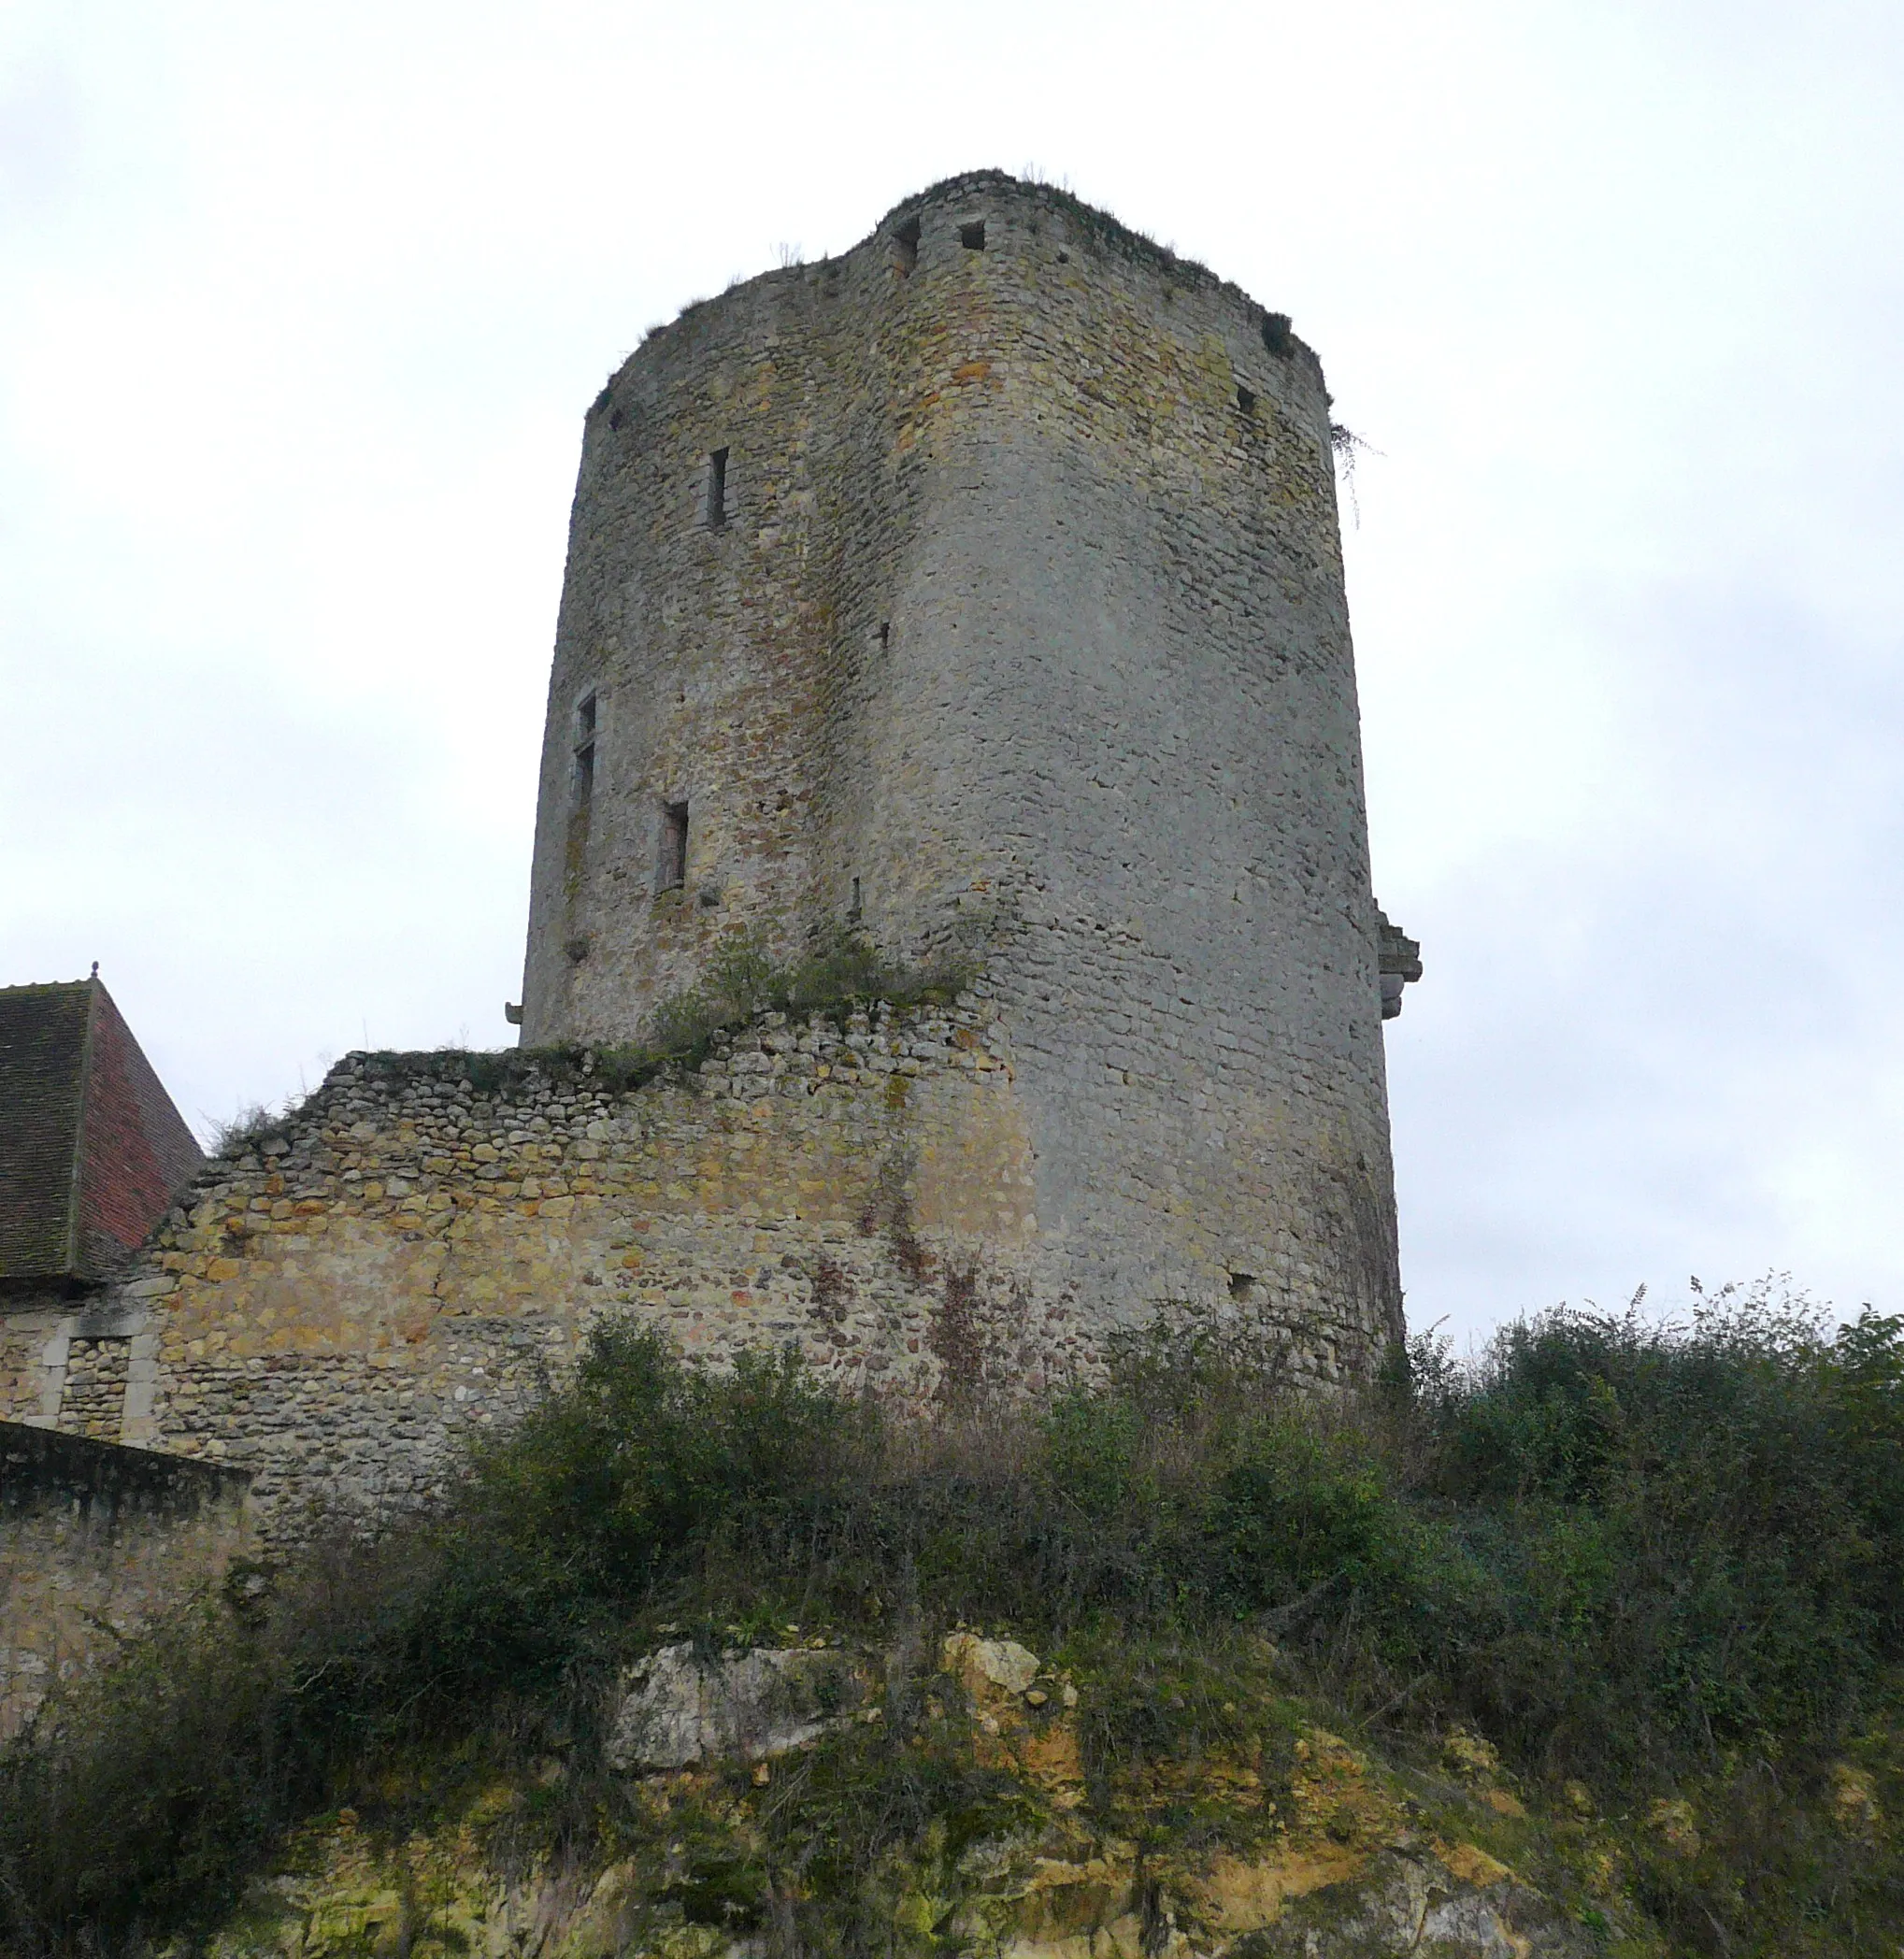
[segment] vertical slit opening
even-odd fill
[[[688,822],[689,805],[684,801],[665,805],[657,879],[657,890],[664,891],[681,888],[684,884],[687,864]]]
[[[724,447],[710,452],[708,461],[707,522],[709,528],[719,528],[725,523],[727,517],[726,482],[729,449]]]
[[[850,922],[858,922],[862,916],[862,879],[856,876],[852,879],[851,902],[848,916]]]
[[[577,703],[574,717],[571,788],[572,808],[577,814],[584,813],[593,796],[595,765],[596,695],[592,690]]]

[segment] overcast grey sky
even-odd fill
[[[1904,1042],[1894,1002],[1903,966],[1904,7],[1748,0],[1366,0],[1366,4],[626,5],[413,0],[0,0],[0,981],[79,977],[93,958],[185,1111],[200,1123],[296,1092],[351,1047],[504,1043],[501,1001],[519,996],[536,751],[583,408],[646,326],[797,245],[809,258],[846,248],[902,194],[959,168],[1035,166],[1286,310],[1322,355],[1341,418],[1367,439],[1349,542],[1379,895],[1424,945],[1428,975],[1388,1034],[1410,1315],[1468,1336],[1524,1308],[1783,1269],[1840,1305],[1904,1309]]]

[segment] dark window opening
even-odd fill
[[[891,626],[889,622],[882,622],[879,628],[879,640],[882,650],[888,650],[890,646]]]
[[[982,250],[986,246],[986,226],[984,221],[976,221],[960,225],[959,232],[961,245],[968,250]]]
[[[592,799],[594,777],[596,716],[596,694],[592,691],[578,703],[575,711],[572,787],[572,806],[577,812],[584,811]]]
[[[708,460],[707,522],[711,529],[723,526],[727,519],[726,479],[729,449],[723,448],[710,453]]]
[[[852,879],[852,895],[848,917],[851,922],[856,922],[862,918],[862,881],[858,876]]]
[[[1256,397],[1253,392],[1248,388],[1238,384],[1236,391],[1237,405],[1240,412],[1247,416],[1254,414],[1256,404]]]
[[[688,821],[688,803],[680,802],[665,806],[662,829],[660,861],[656,886],[661,892],[684,886],[687,864]]]
[[[895,266],[902,275],[909,274],[916,267],[921,234],[921,221],[915,217],[906,221],[896,227],[893,235],[894,253]]]

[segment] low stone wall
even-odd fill
[[[1030,1208],[1032,1148],[1000,1024],[988,1002],[968,994],[955,1007],[763,1022],[718,1043],[702,1066],[624,1088],[588,1055],[351,1055],[276,1133],[212,1165],[108,1302],[126,1360],[119,1375],[77,1320],[60,1353],[13,1374],[33,1418],[91,1428],[122,1380],[120,1437],[158,1450],[239,1466],[251,1474],[261,1530],[280,1544],[306,1533],[317,1509],[376,1513],[428,1496],[461,1440],[520,1411],[568,1370],[592,1326],[608,1313],[663,1329],[688,1355],[723,1359],[743,1345],[794,1345],[825,1376],[917,1403],[997,1380],[1035,1392],[1095,1364],[1097,1314],[1070,1293],[1061,1242],[1044,1236]]]
[[[156,1612],[215,1581],[251,1541],[246,1499],[249,1479],[240,1471],[21,1424],[0,1422],[0,1739],[15,1734],[51,1686],[86,1669]]]

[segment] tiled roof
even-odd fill
[[[0,1280],[58,1277],[74,1269],[78,1165],[87,1033],[93,1006],[91,982],[0,987]]]
[[[98,979],[79,982],[0,988],[0,1293],[45,1283],[87,1286],[109,1276],[139,1244],[204,1161],[195,1141]]]

